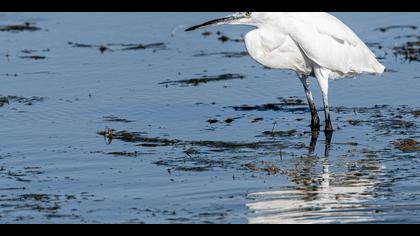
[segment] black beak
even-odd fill
[[[191,27],[185,30],[186,31],[193,31],[197,29],[201,29],[206,27],[215,25],[226,24],[236,19],[235,17],[231,16],[232,17],[227,17],[210,21],[207,22],[202,24]]]

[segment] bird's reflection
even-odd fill
[[[311,134],[311,139],[309,147],[309,155],[313,155],[316,149],[320,133],[319,131],[312,131]],[[333,136],[333,132],[325,132],[325,144],[324,155],[325,157],[329,157],[330,155],[331,144]]]
[[[275,191],[262,192],[249,194],[249,198],[253,201],[246,206],[250,209],[249,218],[249,223],[312,223],[353,222],[367,222],[371,219],[368,213],[364,214],[359,210],[365,207],[364,202],[373,198],[372,192],[376,183],[375,176],[368,176],[373,173],[378,173],[384,167],[380,161],[362,159],[358,160],[361,169],[355,171],[346,169],[338,171],[335,163],[338,161],[330,156],[332,145],[333,133],[325,133],[324,157],[317,157],[315,154],[320,134],[319,132],[312,132],[309,147],[309,155],[302,158],[297,158],[289,172],[290,178],[293,186]],[[331,162],[334,161],[334,169],[337,173],[331,173]],[[344,163],[344,165],[350,165],[356,163]]]

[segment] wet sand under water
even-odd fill
[[[310,115],[301,85],[292,72],[264,69],[247,56],[241,37],[249,27],[222,27],[192,34],[174,30],[180,25],[189,25],[225,14],[221,13],[124,13],[61,14],[57,13],[8,13],[1,14],[0,93],[1,140],[0,145],[0,223],[420,223],[420,155],[419,56],[419,14],[343,13],[336,14],[358,32],[387,67],[387,73],[381,77],[362,76],[356,80],[348,79],[331,82],[331,97],[333,121],[336,131],[332,137],[309,132]],[[322,101],[317,90],[315,94],[319,107]]]

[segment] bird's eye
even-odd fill
[[[253,12],[245,12],[245,15],[248,17],[250,17],[252,13]]]

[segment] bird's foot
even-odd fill
[[[331,115],[326,115],[327,118],[326,119],[325,124],[326,122],[325,131],[327,133],[333,133],[334,131],[334,130],[330,116]]]
[[[321,131],[320,130],[320,126],[321,128],[320,121],[319,117],[315,116],[316,117],[312,117],[311,126],[312,133],[313,132]]]
[[[325,129],[325,133],[333,133],[334,132],[334,128],[333,128],[332,124],[327,124]]]

